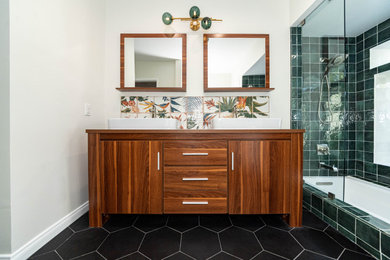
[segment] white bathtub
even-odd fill
[[[343,185],[344,185],[342,176],[311,176],[304,176],[304,179],[305,183],[322,191],[326,193],[330,192],[334,194],[335,194],[336,198],[340,200],[343,200],[344,196],[343,191]]]
[[[389,188],[356,178],[349,176],[345,177],[345,183],[343,184],[343,177],[327,177],[321,176],[317,177],[309,176],[311,177],[305,176],[304,179],[306,184],[308,184],[326,193],[331,192],[335,194],[337,199],[343,200],[343,196],[345,202],[368,213],[373,216],[378,218],[390,224],[390,188]],[[331,185],[320,185],[325,183],[334,183]],[[343,185],[345,188],[344,195],[343,192]]]

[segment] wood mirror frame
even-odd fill
[[[132,34],[124,33],[120,35],[120,87],[115,89],[120,91],[124,91],[157,92],[186,92],[186,80],[187,74],[186,67],[187,39],[187,35],[185,34]],[[126,87],[125,84],[125,38],[182,38],[182,69],[181,73],[183,78],[181,79],[182,83],[181,87],[158,87],[154,88],[148,87]]]
[[[269,34],[204,34],[203,41],[203,47],[204,69],[204,92],[266,92],[274,90],[274,88],[270,88],[270,69],[269,65],[270,61],[269,48]],[[208,84],[208,42],[209,38],[264,38],[265,40],[265,88],[254,88],[232,87],[209,87]]]

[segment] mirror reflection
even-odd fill
[[[206,84],[208,89],[213,88],[232,88],[245,90],[254,88],[261,89],[269,88],[269,72],[268,35],[256,35],[250,34],[248,35],[206,35],[205,44],[205,50],[207,47],[207,57],[205,57],[205,64],[207,64],[207,80]]]
[[[254,38],[250,39],[242,38],[211,38],[209,41],[209,86],[216,87],[265,87],[265,39],[261,38]]]
[[[140,88],[151,91],[155,88],[168,88],[185,89],[185,49],[185,35],[173,35],[155,34],[151,35],[141,34],[128,34],[122,36],[121,49],[122,53],[121,62],[121,88]]]

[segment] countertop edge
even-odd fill
[[[91,134],[96,134],[100,133],[107,134],[111,133],[116,134],[122,134],[120,133],[127,134],[219,134],[217,133],[230,134],[228,133],[235,134],[241,133],[243,134],[266,133],[304,133],[306,129],[219,129],[189,130],[179,130],[181,129],[173,130],[154,130],[148,129],[143,130],[139,129],[140,130],[128,129],[86,129],[86,133]]]

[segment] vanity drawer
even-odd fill
[[[227,198],[165,198],[164,201],[164,213],[171,214],[181,214],[186,213],[197,214],[208,213],[206,214],[215,213],[227,213]]]
[[[221,165],[227,165],[227,141],[205,141],[170,141],[164,143],[164,165]]]
[[[214,166],[204,166],[184,167],[173,166],[164,168],[164,197],[167,198],[190,197],[227,197],[227,171],[226,167]]]

